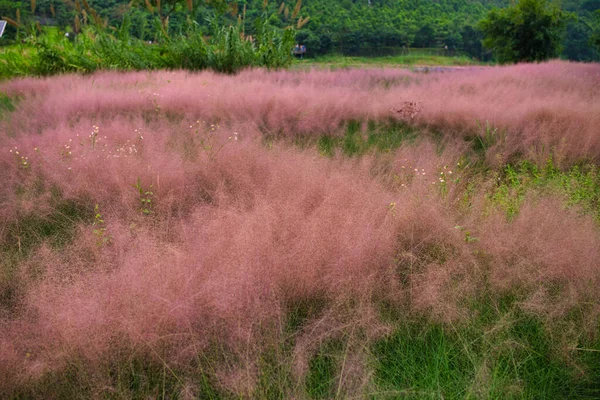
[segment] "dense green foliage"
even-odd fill
[[[545,60],[556,57],[560,54],[562,38],[564,35],[569,14],[561,10],[556,4],[543,0],[521,0],[513,6],[500,10],[494,9],[489,14],[480,24],[481,29],[485,35],[484,44],[495,52],[500,62],[528,62]]]
[[[174,36],[165,36],[158,43],[150,44],[139,39],[128,36],[126,28],[128,23],[127,19],[116,37],[102,30],[87,28],[72,41],[55,35],[46,35],[30,40],[37,51],[23,51],[21,46],[4,53],[4,62],[0,62],[0,77],[39,75],[50,75],[69,72],[80,72],[87,73],[103,69],[131,70],[180,69],[199,70],[209,68],[219,72],[232,73],[249,66],[261,66],[271,68],[286,67],[292,59],[289,50],[294,41],[293,30],[287,30],[282,33],[264,22],[254,42],[242,38],[240,27],[236,25],[215,27],[209,39],[205,39],[193,24],[186,33]]]
[[[107,26],[119,27],[125,15],[131,17],[130,34],[144,40],[156,40],[156,32],[152,27],[157,17],[167,26],[169,33],[185,33],[188,17],[194,20],[205,30],[208,26],[207,19],[216,19],[219,23],[229,25],[239,19],[245,33],[251,35],[256,34],[255,19],[266,12],[272,25],[282,28],[293,25],[297,28],[296,40],[306,45],[310,56],[335,52],[347,55],[375,56],[404,54],[405,47],[434,48],[438,54],[453,54],[461,52],[478,59],[488,59],[493,55],[482,47],[483,36],[477,24],[495,7],[507,7],[509,0],[447,0],[429,1],[407,0],[346,0],[333,2],[321,0],[305,0],[301,3],[254,0],[237,1],[227,0],[187,0],[162,1],[161,7],[156,7],[156,1],[151,0],[149,8],[145,1],[107,0],[87,0]],[[600,9],[600,0],[565,0],[560,4],[564,10],[575,13],[577,17],[568,22],[566,35],[562,43],[563,51],[561,56],[574,60],[599,60],[599,51],[594,48],[593,43],[598,43],[598,23],[593,14]],[[28,1],[0,0],[0,15],[27,23],[36,20],[41,25],[57,25],[64,29],[74,29],[78,3],[83,7],[81,0],[37,0],[34,14]],[[1,42],[8,43],[16,36],[16,29],[10,26]],[[20,19],[15,15],[20,9]]]
[[[591,41],[592,45],[596,47],[596,48],[600,53],[600,10],[597,10],[595,14],[595,31],[591,39]]]
[[[20,24],[19,31],[25,44],[6,51],[0,64],[0,77],[39,75],[50,75],[69,72],[87,73],[103,69],[130,70],[179,69],[199,70],[209,68],[219,72],[232,73],[249,66],[258,66],[270,68],[288,67],[292,58],[290,51],[295,41],[293,28],[281,29],[271,25],[265,14],[258,16],[254,21],[255,30],[253,36],[245,36],[242,23],[219,24],[214,19],[204,28],[188,17],[176,32],[169,28],[169,10],[165,13],[156,9],[152,10],[156,15],[145,28],[153,40],[145,41],[145,35],[133,36],[131,32],[136,24],[131,13],[124,14],[118,28],[107,28],[102,18],[89,4],[76,9],[74,30],[63,35],[62,31],[54,29],[41,30],[38,24]],[[172,2],[172,11],[182,7],[181,1]]]

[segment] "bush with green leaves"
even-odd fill
[[[545,0],[519,0],[516,4],[504,9],[494,9],[490,11],[487,17],[480,22],[479,26],[485,37],[483,42],[485,46],[493,51],[500,62],[524,62],[541,61],[558,57],[562,49],[561,44],[566,30],[567,22],[574,16],[562,10],[555,3]]]
[[[97,25],[85,27],[72,41],[58,33],[38,35],[34,30],[27,40],[27,51],[23,51],[23,45],[5,52],[4,60],[0,61],[0,77],[8,78],[16,76],[44,76],[74,72],[89,73],[98,70],[119,70],[123,71],[136,70],[181,69],[195,70],[210,69],[225,73],[235,73],[246,67],[283,68],[289,66],[292,60],[291,50],[295,42],[295,34],[292,28],[280,29],[270,25],[267,18],[263,16],[257,22],[257,33],[255,37],[245,35],[241,24],[222,26],[212,22],[207,36],[198,24],[189,20],[186,30],[182,34],[171,35],[162,23],[157,19],[155,26],[157,42],[147,42],[129,35],[130,19],[126,17],[120,29],[113,34],[106,29]]]

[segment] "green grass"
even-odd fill
[[[375,344],[373,351],[375,362],[375,381],[381,388],[383,392],[393,393],[408,398],[459,398],[464,397],[466,388],[473,375],[473,367],[467,353],[464,352],[460,342],[446,332],[441,326],[434,324],[422,324],[414,323],[401,326],[389,337]]]
[[[338,384],[338,370],[340,367],[340,360],[343,356],[344,349],[343,342],[337,339],[331,339],[322,344],[316,354],[310,359],[309,366],[309,371],[306,378],[305,387],[306,392],[310,398],[317,399],[333,398],[336,397],[336,391]]]
[[[1,92],[0,93],[0,120],[2,120],[6,115],[15,110],[15,108],[14,99],[11,98],[5,94]]]
[[[0,81],[3,79],[10,79],[16,77],[28,76],[38,51],[33,46],[26,44],[15,44],[0,48]]]
[[[174,370],[169,366],[158,361],[136,355],[123,355],[128,361],[108,362],[102,374],[103,381],[109,383],[101,388],[97,386],[98,372],[88,370],[86,360],[71,360],[63,369],[46,375],[34,384],[23,388],[20,392],[14,394],[11,398],[16,399],[45,398],[64,399],[85,399],[98,397],[98,393],[102,393],[104,398],[125,399],[146,399],[150,398],[171,399],[181,398],[183,393],[205,399],[215,400],[223,398],[206,375],[200,372],[194,373],[195,379],[193,389],[188,389],[180,377],[191,375],[189,371]]]
[[[62,201],[55,205],[53,212],[48,215],[43,217],[34,213],[23,215],[19,220],[8,227],[6,234],[7,239],[2,249],[4,253],[13,253],[17,254],[21,257],[26,257],[34,249],[42,243],[46,243],[56,248],[61,247],[70,242],[74,237],[77,224],[84,221],[91,222],[92,212],[89,208],[73,201]]]
[[[402,321],[391,336],[379,341],[373,346],[374,378],[379,391],[371,394],[370,398],[445,399],[532,399],[593,398],[599,394],[598,375],[600,340],[582,343],[581,351],[571,350],[565,357],[559,333],[544,326],[542,321],[519,311],[518,306],[514,305],[507,311],[476,314],[466,323],[460,325],[442,324],[424,320],[412,319]],[[489,301],[484,307],[492,307],[494,303]]]
[[[292,68],[328,67],[333,68],[350,68],[373,67],[392,67],[396,66],[407,67],[427,66],[431,67],[436,66],[445,66],[449,67],[456,66],[460,66],[481,65],[481,63],[464,56],[445,56],[415,53],[413,54],[392,56],[370,57],[345,56],[332,54],[312,58],[298,59],[294,61]]]
[[[381,122],[369,121],[364,124],[359,121],[349,121],[345,127],[344,135],[323,135],[316,138],[304,138],[296,139],[295,144],[301,148],[317,148],[320,154],[330,157],[339,152],[348,157],[356,157],[361,156],[373,151],[381,153],[386,153],[398,148],[404,144],[410,144],[416,141],[421,133],[418,129],[404,123],[395,121]],[[274,138],[265,139],[267,145],[272,142]]]
[[[521,205],[527,196],[538,194],[556,194],[563,198],[565,207],[577,206],[583,213],[592,214],[600,223],[600,172],[597,166],[587,163],[576,165],[564,171],[558,170],[550,159],[545,167],[540,167],[528,161],[522,161],[515,164],[510,164],[503,167],[498,174],[498,185],[489,196],[490,201],[505,210],[509,219],[513,218],[518,212]]]

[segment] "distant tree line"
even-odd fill
[[[282,28],[292,24],[297,28],[296,41],[305,45],[310,56],[335,52],[350,55],[382,55],[400,52],[405,48],[430,48],[447,49],[448,53],[460,52],[478,59],[489,59],[492,55],[493,44],[488,50],[484,46],[484,29],[481,23],[493,8],[505,8],[515,1],[503,0],[311,0],[293,0],[288,2],[268,0],[142,0],[87,0],[108,26],[118,27],[126,14],[131,19],[130,34],[143,40],[153,40],[157,34],[151,25],[159,12],[169,31],[177,33],[185,30],[190,19],[207,28],[209,20],[225,24],[239,20],[246,34],[251,35],[257,31],[253,21],[264,12],[269,16],[269,24]],[[558,38],[562,49],[559,55],[572,60],[599,60],[600,0],[563,0],[561,8],[572,17],[563,20],[565,32]],[[0,15],[16,19],[18,10],[22,21],[35,20],[42,25],[54,24],[66,29],[74,29],[77,5],[83,6],[83,0],[37,0],[35,14],[31,9],[31,0],[0,0]],[[15,29],[7,31],[9,39],[15,36]],[[503,57],[498,51],[496,56]]]

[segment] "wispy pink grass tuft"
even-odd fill
[[[600,255],[600,238],[597,226],[589,216],[579,216],[575,210],[565,210],[559,201],[552,199],[526,202],[513,222],[508,223],[503,215],[497,215],[487,220],[482,227],[481,236],[481,244],[487,254],[493,257],[491,265],[491,281],[497,288],[504,289],[519,286],[534,288],[541,284],[549,287],[553,285],[564,286],[573,285],[577,294],[583,298],[590,295],[597,297],[596,287],[599,283],[600,277],[597,260]]]

